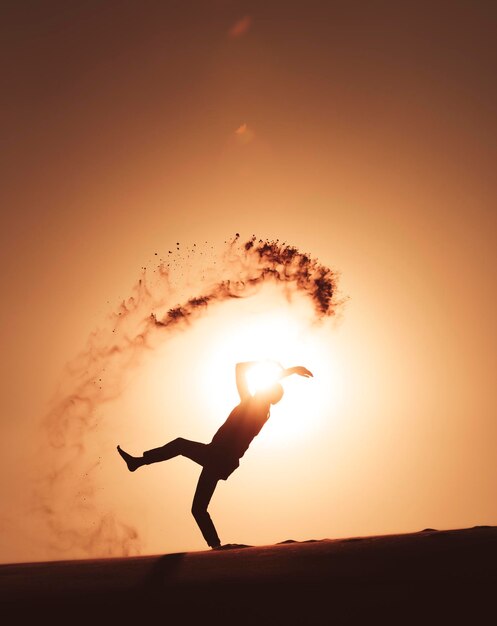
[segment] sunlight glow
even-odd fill
[[[251,394],[255,394],[257,392],[268,388],[280,380],[282,369],[277,363],[270,361],[265,361],[251,367],[247,374],[247,381]]]
[[[313,372],[314,378],[303,378],[295,374],[281,379],[284,390],[283,400],[271,408],[271,417],[257,441],[259,447],[289,446],[290,442],[297,446],[304,437],[316,437],[339,407],[342,390],[341,374],[335,363],[326,329],[311,325],[295,303],[277,303],[274,297],[266,304],[264,312],[243,311],[242,303],[237,303],[237,316],[227,309],[209,326],[208,339],[202,342],[202,353],[199,357],[198,377],[200,397],[205,408],[203,414],[209,425],[208,432],[218,427],[236,404],[240,401],[236,390],[235,365],[239,362],[255,361],[263,362],[250,369],[247,378],[250,392],[254,393],[262,386],[273,383],[278,362],[285,368],[301,365]]]

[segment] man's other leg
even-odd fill
[[[209,546],[213,548],[219,547],[221,543],[214,525],[207,509],[219,479],[208,470],[203,469],[198,482],[192,506],[192,513],[201,531],[204,538]]]

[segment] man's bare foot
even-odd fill
[[[119,454],[125,461],[129,471],[133,472],[142,465],[140,457],[134,457],[126,452],[118,445],[117,448]]]

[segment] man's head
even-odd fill
[[[284,392],[282,385],[278,383],[276,383],[268,387],[257,392],[257,396],[273,405],[277,403],[282,399]]]

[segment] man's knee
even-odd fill
[[[179,437],[172,440],[171,440],[159,448],[155,449],[158,450],[168,452],[172,451],[174,449],[175,451],[183,448],[185,440],[184,438]]]
[[[181,437],[179,437],[175,439],[169,444],[173,450],[178,454],[182,455],[183,451],[184,452],[186,440]]]
[[[204,518],[207,514],[207,507],[204,506],[194,501],[192,505],[191,512],[193,516],[196,520]]]

